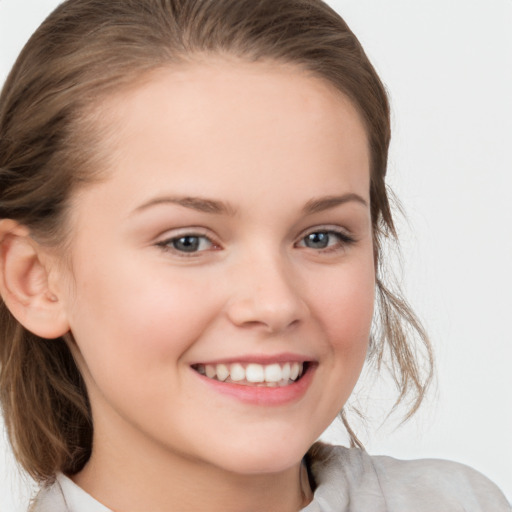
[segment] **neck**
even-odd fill
[[[156,512],[175,510],[182,512],[194,512],[201,510],[216,512],[297,512],[311,501],[312,496],[307,477],[300,462],[290,468],[274,473],[239,474],[162,448],[133,439],[131,444],[124,436],[122,445],[114,438],[98,440],[99,433],[95,428],[95,440],[90,460],[81,472],[72,477],[75,482],[98,501],[111,509],[126,512],[145,510]]]
[[[138,469],[143,471],[120,471],[119,467],[110,467],[92,458],[85,468],[73,478],[78,485],[107,507],[125,512],[133,512],[143,510],[161,511],[178,510],[185,512],[204,510],[211,512],[296,512],[303,508],[311,499],[311,490],[302,488],[307,478],[301,477],[301,469],[300,465],[279,473],[260,475],[237,475],[214,468],[199,468],[193,464],[186,466],[182,464],[177,468],[170,468],[161,472],[139,461]]]

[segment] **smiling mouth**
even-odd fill
[[[192,365],[192,369],[204,376],[210,379],[222,382],[247,386],[266,387],[284,387],[292,384],[300,380],[308,368],[309,362],[296,362],[274,363],[266,365],[251,363],[241,363],[222,364],[196,364]]]

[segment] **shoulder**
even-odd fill
[[[62,474],[58,474],[55,481],[52,485],[42,488],[36,497],[33,504],[28,512],[113,512],[98,502],[77,485],[69,478]]]
[[[413,509],[417,512],[461,511],[470,512],[510,512],[511,508],[505,497],[494,483],[478,472],[471,468],[455,462],[434,459],[412,460],[400,460],[385,456],[370,456],[364,450],[317,444],[310,453],[310,468],[320,488],[334,485],[352,501],[370,503],[372,499],[380,508],[374,509],[392,512],[408,512]]]
[[[406,461],[383,456],[375,456],[372,460],[382,487],[386,489],[390,501],[400,501],[402,494],[407,493],[419,500],[428,498],[432,510],[450,506],[455,510],[460,510],[484,512],[485,511],[510,512],[510,506],[502,493],[493,482],[472,468],[459,463],[445,460],[431,459],[410,460]]]
[[[29,512],[67,512],[68,508],[61,488],[57,481],[52,485],[46,486],[41,489],[33,501],[29,509]]]

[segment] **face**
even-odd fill
[[[90,396],[95,427],[94,453],[117,449],[117,458],[142,450],[244,474],[277,472],[295,465],[341,409],[356,383],[366,354],[374,300],[374,268],[369,197],[369,154],[364,126],[351,103],[329,85],[293,66],[217,61],[158,72],[137,89],[117,95],[104,107],[112,135],[105,143],[111,159],[105,180],[76,193],[71,219],[72,231],[69,274],[62,276],[63,304],[76,345],[75,350]]]

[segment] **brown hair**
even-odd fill
[[[379,368],[386,356],[399,393],[397,404],[408,399],[410,416],[418,408],[432,374],[432,357],[429,342],[419,322],[405,302],[381,283],[381,244],[386,238],[396,239],[385,180],[390,131],[389,106],[385,89],[354,34],[336,12],[319,0],[83,0],[67,0],[50,15],[25,46],[9,76],[0,97],[0,218],[12,219],[28,227],[37,240],[54,245],[64,242],[67,205],[74,189],[92,180],[104,162],[98,151],[98,129],[88,116],[102,99],[137,82],[150,71],[202,55],[223,53],[250,61],[267,60],[296,64],[334,85],[354,102],[366,126],[371,152],[371,209],[377,270],[377,291],[376,328],[370,344],[369,361]],[[46,340],[36,336],[17,323],[2,301],[0,305],[0,396],[8,433],[17,459],[35,480],[49,482],[59,470],[72,475],[80,470],[90,456],[93,426],[85,386],[64,339]],[[359,442],[342,415],[354,443]],[[426,364],[420,364],[418,352],[426,356]]]

